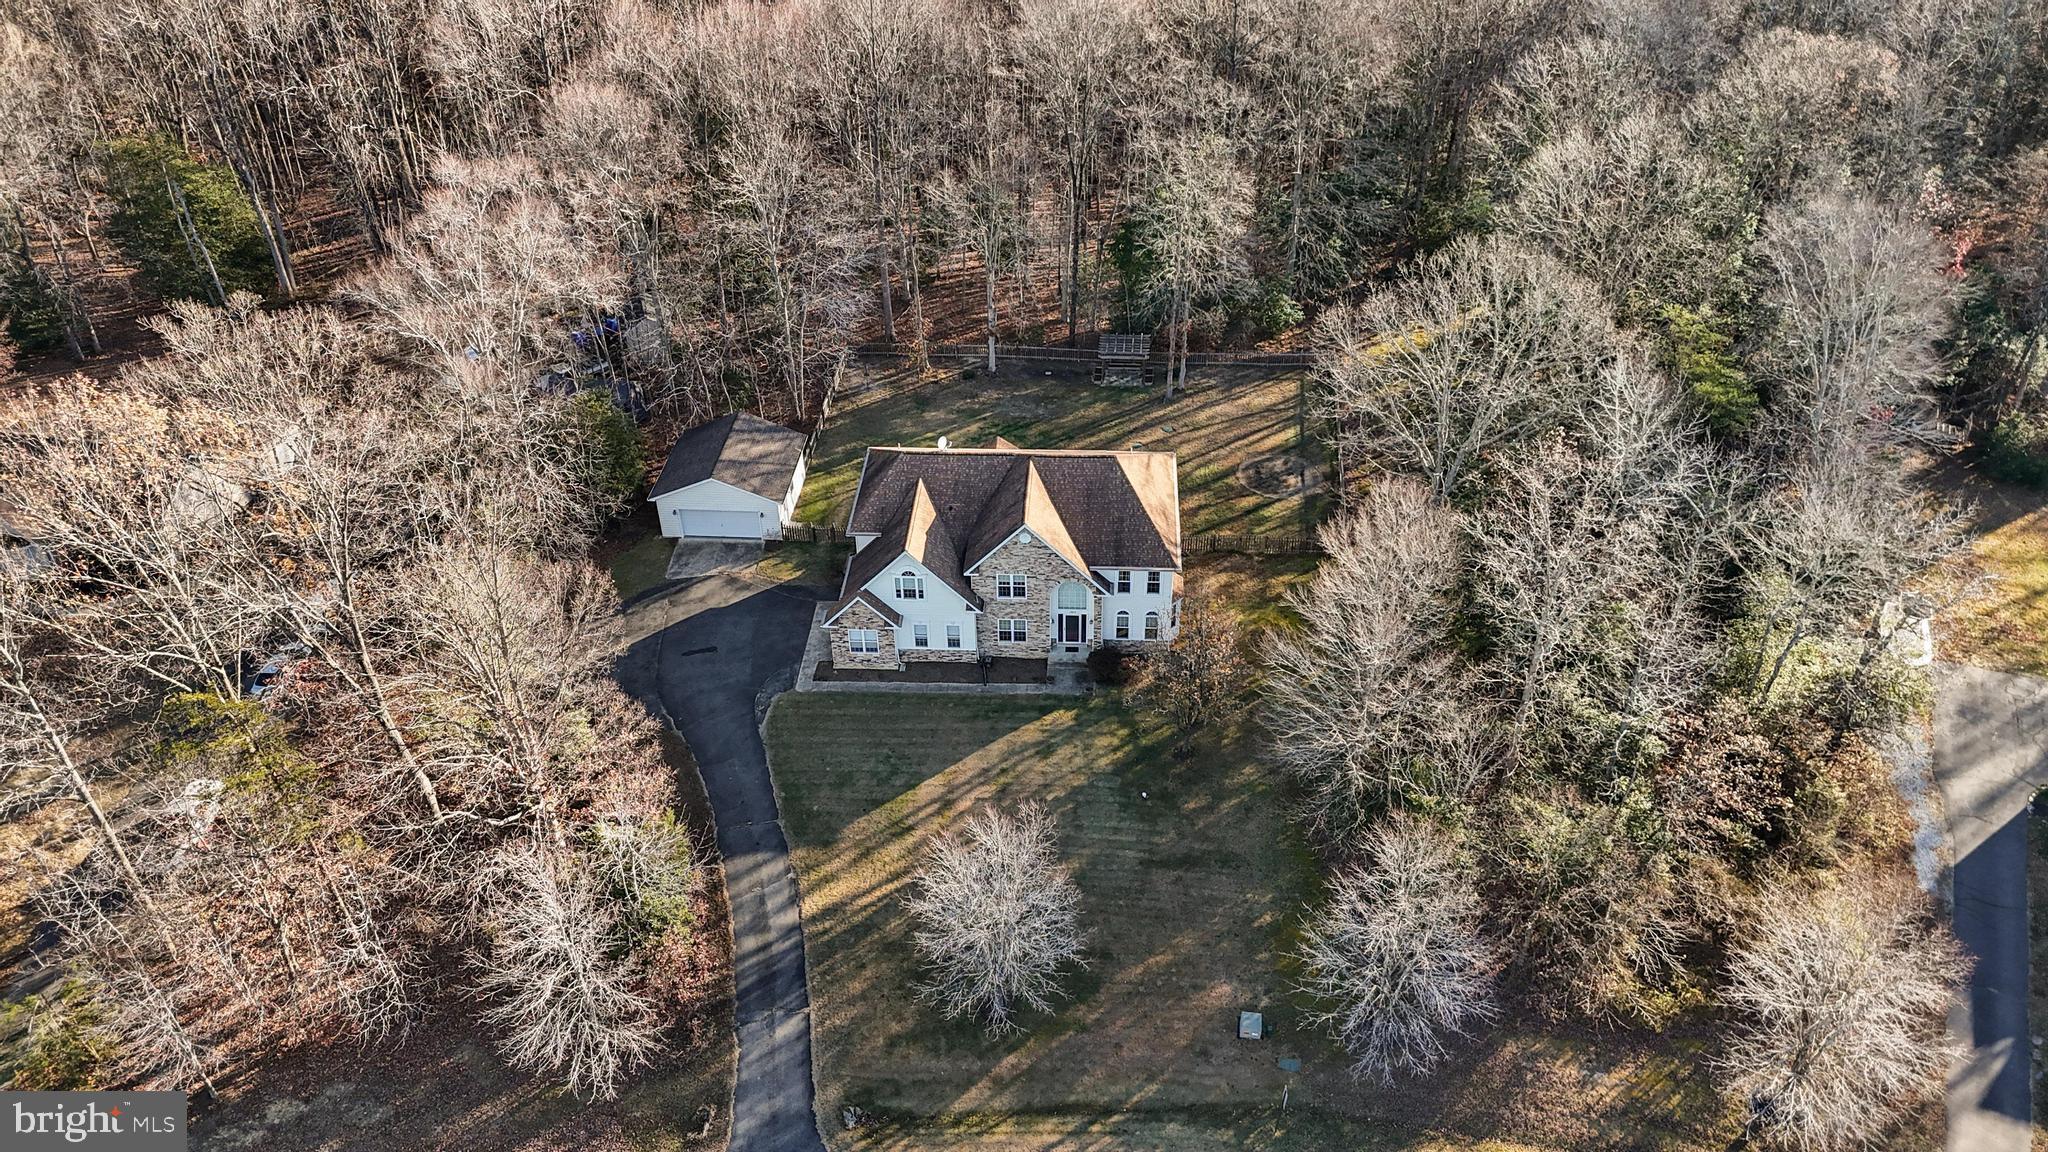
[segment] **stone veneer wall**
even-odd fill
[[[826,628],[830,641],[831,661],[834,668],[897,669],[900,665],[891,625],[864,602],[855,602],[831,625]],[[847,635],[848,628],[873,628],[879,632],[880,651],[874,654],[854,654],[849,649]]]
[[[952,649],[945,647],[944,625],[932,625],[932,647],[920,649],[911,644],[908,635],[899,651],[903,662],[975,662],[982,653],[970,648]],[[963,645],[970,640],[967,630],[978,625],[963,625]]]
[[[1050,654],[1052,638],[1052,601],[1057,585],[1067,580],[1080,579],[1070,563],[1034,536],[1028,543],[1012,538],[980,562],[969,581],[982,600],[983,614],[977,618],[981,649],[996,657],[1045,658]],[[1022,618],[1029,622],[1029,639],[1023,644],[998,640],[997,621],[1004,618]],[[1005,600],[997,598],[997,576],[1006,574],[1023,574],[1027,580],[1025,599]]]

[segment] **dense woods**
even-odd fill
[[[1901,477],[1909,454],[1977,440],[2007,476],[2048,477],[2048,3],[1969,0],[1852,4],[1338,0],[822,0],[678,5],[648,0],[9,0],[0,11],[0,370],[114,360],[117,283],[133,271],[160,351],[95,384],[81,377],[17,390],[0,427],[0,508],[57,559],[0,568],[0,765],[89,814],[99,850],[47,886],[74,992],[54,1002],[44,1065],[201,1088],[266,1037],[306,1026],[396,1035],[445,988],[476,996],[506,1055],[592,1096],[615,1092],[687,999],[695,850],[674,822],[652,729],[612,684],[602,655],[615,601],[587,546],[640,483],[637,435],[614,397],[678,424],[740,407],[803,425],[852,344],[886,339],[920,360],[939,343],[1086,342],[1101,331],[1152,331],[1180,388],[1190,351],[1278,342],[1316,351],[1310,408],[1335,447],[1341,500],[1294,626],[1260,639],[1262,717],[1331,883],[1304,932],[1303,980],[1369,1083],[1426,1073],[1510,1006],[1626,1027],[1710,1017],[1727,1034],[1724,1080],[1759,1134],[1800,1148],[1850,1147],[1939,1080],[1954,951],[1914,891],[1869,878],[1897,865],[1883,749],[1918,706],[1894,636],[1944,595],[1923,577],[1956,543],[1955,517]],[[1080,946],[1045,830],[1028,818],[947,846],[953,889],[1004,843],[1057,887],[1030,955],[947,971],[934,999],[1000,1020]],[[1217,620],[1146,674],[1184,741],[1223,710],[1243,651]],[[113,742],[150,783],[112,813],[83,761]],[[1809,997],[1870,993],[1885,1011],[1819,1034]],[[282,693],[252,675],[267,653],[285,653]],[[920,899],[934,925],[954,895],[940,876]],[[934,956],[976,951],[930,928]]]

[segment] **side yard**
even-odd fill
[[[1314,860],[1288,826],[1280,782],[1259,762],[1254,734],[1235,731],[1175,763],[1163,733],[1110,692],[1083,699],[786,695],[768,716],[769,748],[801,884],[812,993],[821,1128],[834,1149],[1255,1149],[1721,1149],[1734,1132],[1709,1082],[1704,1045],[1688,1037],[1582,1032],[1511,1020],[1432,1082],[1383,1091],[1350,1081],[1344,1055],[1304,1023],[1287,958],[1302,912],[1317,893]],[[946,1021],[915,996],[920,977],[901,901],[925,845],[981,805],[1042,801],[1059,820],[1061,849],[1083,894],[1089,966],[1068,981],[1072,998],[1021,1036],[990,1041],[973,1023]],[[1299,573],[1236,556],[1197,566],[1193,579],[1255,622],[1272,618],[1277,587]],[[1253,1044],[1233,1036],[1239,1009],[1266,1012],[1270,1039]],[[873,1118],[852,1132],[840,1120],[848,1104]]]
[[[866,448],[875,445],[933,446],[942,434],[956,447],[984,447],[999,435],[1024,448],[1143,448],[1178,452],[1184,533],[1298,533],[1314,522],[1326,473],[1325,454],[1311,427],[1304,444],[1299,372],[1233,368],[1195,368],[1190,391],[1164,402],[1159,388],[1124,389],[1095,386],[1083,374],[1018,363],[994,372],[949,367],[923,379],[900,361],[876,360],[852,365],[844,392],[811,462],[797,518],[810,523],[844,526]]]
[[[1941,658],[1952,662],[1968,663],[1995,670],[2048,676],[2048,493],[1978,482],[1957,494],[1977,505],[1979,534],[1971,542],[1971,559],[1982,582],[1975,595],[1952,611],[1942,630]]]

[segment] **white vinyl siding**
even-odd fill
[[[662,533],[670,537],[778,539],[787,520],[783,505],[773,500],[715,480],[708,480],[654,498]]]

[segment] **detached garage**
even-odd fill
[[[734,413],[687,431],[677,440],[651,493],[664,536],[723,539],[780,539],[783,526],[791,521],[805,477],[804,435],[747,413]]]

